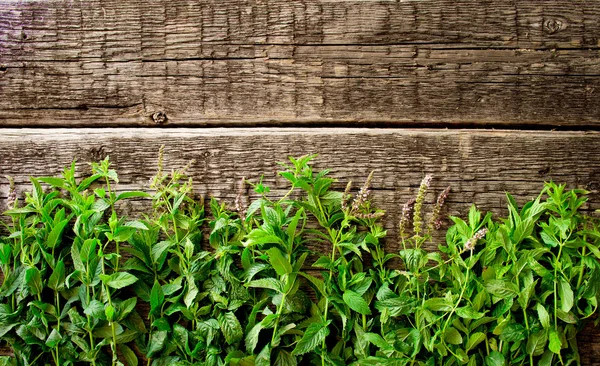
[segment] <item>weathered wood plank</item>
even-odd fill
[[[194,180],[197,193],[212,195],[232,203],[237,191],[238,180],[243,176],[255,181],[264,172],[266,184],[272,186],[274,195],[282,195],[286,187],[282,180],[276,178],[277,162],[286,160],[288,155],[297,156],[310,153],[320,153],[315,163],[317,169],[331,168],[333,176],[340,179],[336,186],[343,190],[348,180],[355,180],[357,187],[374,169],[373,196],[375,203],[388,211],[383,223],[391,234],[385,244],[390,252],[399,249],[394,240],[401,204],[414,194],[423,175],[429,173],[434,174],[433,188],[438,192],[449,184],[454,187],[448,201],[450,214],[464,216],[471,202],[478,202],[479,208],[505,214],[504,191],[513,192],[521,203],[532,197],[541,189],[544,180],[553,180],[592,190],[591,200],[585,208],[591,210],[600,208],[600,133],[566,132],[528,132],[481,130],[335,129],[260,129],[57,129],[48,134],[46,129],[4,129],[1,134],[0,175],[13,175],[20,192],[28,188],[28,176],[57,175],[73,158],[77,159],[81,174],[89,173],[88,161],[101,159],[109,155],[120,175],[119,189],[125,190],[146,187],[155,169],[157,151],[162,144],[166,146],[165,159],[166,169],[180,167],[195,159],[189,171]],[[600,331],[589,326],[580,336],[580,346],[583,365],[600,365]],[[8,186],[4,180],[0,186],[0,208],[4,209]],[[133,213],[145,205],[142,201],[123,208]],[[436,197],[432,191],[427,198],[431,203]]]
[[[475,1],[438,0],[401,2],[379,1],[315,1],[287,0],[203,1],[182,0],[147,2],[138,0],[85,2],[59,1],[19,2],[0,0],[0,126],[146,126],[289,125],[312,124],[407,125],[553,126],[597,128],[600,124],[600,106],[595,103],[600,86],[599,37],[600,1],[572,2],[554,0],[509,2],[501,0]]]
[[[101,159],[109,155],[119,173],[122,189],[146,188],[155,169],[156,155],[161,144],[166,146],[165,158],[167,166],[177,168],[195,160],[190,169],[197,191],[233,202],[240,178],[257,179],[261,173],[265,173],[265,182],[272,187],[274,194],[285,192],[287,185],[275,175],[280,168],[276,162],[286,161],[287,157],[315,153],[321,154],[315,162],[317,168],[332,168],[333,176],[340,179],[339,188],[343,189],[349,179],[355,182],[356,190],[371,170],[375,170],[373,185],[375,201],[388,211],[386,227],[394,232],[401,205],[414,194],[423,176],[428,173],[435,175],[434,187],[438,191],[451,184],[454,190],[449,198],[451,213],[458,214],[465,212],[474,201],[483,209],[500,213],[505,212],[504,191],[510,192],[522,200],[533,198],[543,185],[544,180],[553,180],[593,191],[589,209],[600,208],[600,133],[552,132],[520,132],[480,130],[326,129],[235,129],[101,129],[54,129],[50,135],[43,129],[5,129],[0,136],[3,152],[0,156],[0,176],[11,175],[20,188],[29,184],[28,177],[57,174],[74,159],[78,161],[83,173],[90,172],[86,162]],[[0,197],[6,197],[8,187],[4,185],[0,191]],[[429,201],[436,199],[431,192]]]

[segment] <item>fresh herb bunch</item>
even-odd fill
[[[115,205],[121,201],[148,195],[142,192],[123,192],[119,194],[112,188],[119,178],[107,159],[99,163],[92,163],[92,176],[77,181],[74,163],[59,177],[32,178],[33,191],[26,194],[23,206],[17,198],[6,213],[12,220],[7,226],[8,236],[3,237],[0,243],[2,269],[5,279],[0,289],[1,339],[9,345],[14,353],[11,364],[24,365],[50,364],[69,365],[82,362],[97,365],[109,364],[122,365],[117,356],[118,351],[126,355],[130,349],[125,345],[144,331],[143,322],[136,311],[137,298],[128,296],[126,288],[137,281],[137,277],[120,268],[121,259],[120,248],[136,231],[147,229],[140,221],[128,221],[116,213]],[[46,191],[42,188],[41,182],[50,185]],[[109,348],[112,352],[101,352],[103,348]]]
[[[425,176],[414,199],[404,205],[398,228],[401,251],[392,254],[383,247],[386,233],[379,219],[385,214],[369,201],[373,172],[354,194],[350,182],[342,192],[327,170],[315,172],[311,165],[314,155],[292,158],[278,174],[289,182],[289,191],[281,198],[273,198],[262,179],[254,183],[243,178],[233,207],[211,198],[205,218],[203,198],[193,192],[193,184],[186,174],[191,165],[164,173],[162,147],[157,170],[148,192],[117,192],[118,177],[107,159],[91,164],[92,176],[79,180],[73,163],[60,177],[32,178],[33,188],[22,203],[11,190],[6,235],[0,238],[0,265],[5,278],[0,289],[0,341],[10,346],[14,356],[0,358],[0,365],[54,365],[138,365],[142,358],[147,365],[384,365],[529,365],[580,364],[575,335],[597,313],[600,277],[599,221],[580,212],[588,193],[547,182],[539,197],[520,208],[508,194],[509,216],[498,221],[472,206],[466,219],[455,217],[438,252],[428,252],[423,245],[435,244],[449,188],[441,192],[433,205],[426,204],[432,178]],[[135,221],[118,213],[122,200],[146,199],[152,206]],[[255,190],[252,198],[246,195],[247,184]]]

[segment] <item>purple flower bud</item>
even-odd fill
[[[478,240],[484,238],[488,230],[487,228],[482,228],[473,235],[465,244],[465,250],[473,250]]]

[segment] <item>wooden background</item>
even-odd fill
[[[121,189],[146,187],[155,169],[157,147],[166,144],[166,163],[175,168],[195,159],[191,169],[197,191],[232,202],[239,177],[255,178],[262,172],[277,194],[283,183],[275,179],[276,162],[307,153],[319,153],[317,168],[331,167],[341,189],[349,179],[361,183],[374,168],[374,198],[388,213],[384,222],[394,238],[401,204],[414,194],[423,174],[433,173],[435,191],[452,184],[448,212],[462,216],[473,201],[483,209],[505,214],[504,191],[513,192],[521,202],[533,197],[549,179],[592,190],[589,211],[600,207],[600,0],[369,0],[113,0],[91,1],[59,0],[28,1],[0,0],[0,175],[14,176],[19,192],[27,188],[28,176],[55,175],[75,157],[85,173],[86,162],[110,155],[122,179]],[[590,327],[580,337],[584,365],[600,365],[600,332]],[[0,183],[0,208],[4,208],[9,185]],[[390,250],[397,248],[392,240],[387,241]]]

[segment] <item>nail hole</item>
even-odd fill
[[[153,121],[158,124],[162,124],[166,122],[168,119],[165,113],[161,111],[155,112],[152,116]]]

